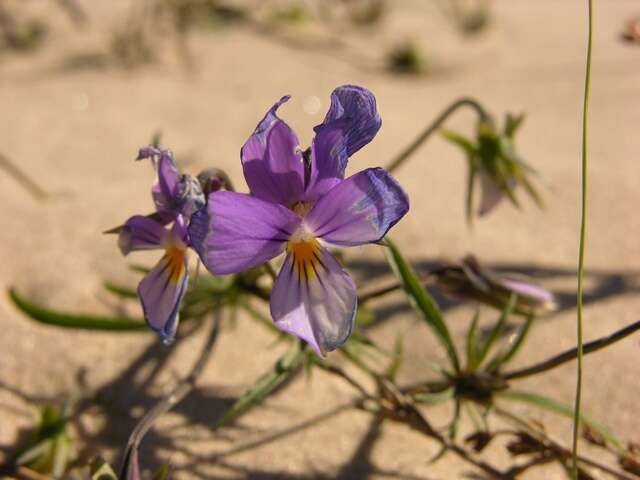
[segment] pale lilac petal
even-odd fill
[[[362,87],[351,85],[347,85],[336,88],[331,95],[331,105],[322,124],[315,128],[317,133],[322,127],[337,121],[342,122],[347,140],[347,156],[351,156],[374,138],[381,126],[381,119],[377,109],[375,97],[372,92]]]
[[[317,132],[312,144],[311,157],[311,169],[309,181],[305,193],[305,200],[314,202],[332,188],[343,179],[348,160],[346,138],[342,122],[338,121],[326,126],[318,127]]]
[[[491,176],[483,171],[480,171],[479,175],[481,183],[481,199],[478,211],[478,216],[483,216],[487,214],[496,207],[505,196],[506,195],[502,188],[501,188]],[[512,179],[509,184],[510,188],[514,188],[516,183],[514,179]]]
[[[214,274],[227,274],[240,272],[259,265],[281,253],[285,247],[285,243],[299,226],[301,219],[290,210],[280,205],[270,203],[250,195],[224,191],[210,193],[207,206],[196,213],[191,219],[188,230],[190,243],[199,254],[206,267]]]
[[[172,340],[177,327],[179,310],[181,301],[186,291],[188,280],[187,258],[185,250],[172,249],[167,252],[153,269],[143,278],[138,287],[138,292],[142,305],[146,322],[154,330],[167,342]]]
[[[329,244],[344,246],[351,246],[378,241],[383,238],[387,231],[405,215],[409,208],[409,201],[407,196],[394,178],[382,168],[371,168],[360,172],[341,182],[320,199],[305,218],[306,227]]]
[[[555,304],[555,297],[551,292],[543,288],[528,282],[521,280],[511,279],[502,277],[498,280],[498,283],[511,292],[526,297],[549,304]]]
[[[271,314],[277,327],[304,340],[321,356],[343,345],[349,337],[354,327],[357,304],[356,287],[351,277],[328,251],[319,246],[313,261],[300,267],[300,263],[296,262],[292,253],[288,253],[274,285],[270,300]]]
[[[242,148],[241,153],[244,175],[252,194],[257,197],[273,203],[279,203],[288,207],[302,199],[304,188],[304,162],[300,151],[298,138],[286,123],[277,117],[276,109],[290,97],[283,97],[266,115],[258,125],[255,131]]]
[[[126,255],[132,251],[139,250],[145,250],[161,248],[161,244],[168,235],[168,231],[158,222],[148,217],[142,216],[133,216],[127,220],[120,230],[118,240],[119,247],[123,255]]]

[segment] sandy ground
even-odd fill
[[[197,69],[189,74],[172,56],[158,64],[133,71],[111,67],[82,66],[76,59],[104,52],[109,36],[126,11],[127,2],[112,2],[112,7],[87,6],[91,26],[76,32],[58,12],[49,17],[55,28],[44,49],[28,57],[3,53],[0,59],[0,150],[58,196],[39,204],[5,174],[0,174],[2,216],[0,289],[12,286],[52,306],[75,311],[109,312],[115,303],[101,287],[104,279],[135,282],[112,238],[99,233],[132,214],[149,210],[150,169],[131,160],[156,129],[192,173],[212,164],[225,169],[244,188],[237,151],[264,112],[283,93],[294,97],[281,113],[307,143],[327,108],[329,94],[336,85],[352,83],[368,86],[377,96],[384,126],[375,141],[353,158],[348,171],[384,164],[451,101],[462,95],[473,95],[495,113],[525,111],[528,117],[519,138],[522,155],[544,175],[545,212],[526,201],[522,212],[505,204],[469,231],[463,217],[465,170],[461,153],[440,139],[433,140],[396,174],[412,200],[412,210],[391,235],[416,263],[457,258],[471,251],[491,265],[534,274],[542,284],[560,294],[562,311],[539,321],[516,364],[526,365],[574,345],[575,311],[572,307],[578,231],[580,118],[586,34],[585,1],[496,1],[494,22],[489,31],[473,40],[462,38],[429,2],[396,2],[382,28],[371,36],[349,31],[347,41],[371,59],[405,34],[424,43],[437,69],[433,75],[416,78],[395,77],[373,66],[361,66],[331,49],[292,48],[298,41],[281,42],[241,28],[193,35],[189,41]],[[349,410],[263,444],[259,439],[295,426],[352,398],[350,387],[318,371],[308,383],[301,377],[232,427],[215,434],[209,429],[218,414],[284,351],[263,329],[241,315],[235,329],[225,329],[201,381],[201,389],[160,422],[141,450],[146,466],[170,459],[177,466],[176,478],[459,478],[470,470],[450,456],[433,465],[426,463],[439,447],[397,424],[374,425],[369,414]],[[0,390],[0,444],[11,444],[19,428],[29,424],[32,402],[80,392],[79,377],[91,389],[106,388],[111,417],[82,419],[89,432],[102,432],[93,449],[114,460],[134,423],[151,401],[189,369],[205,336],[204,330],[167,350],[150,335],[85,333],[47,327],[28,321],[3,296],[0,300],[0,381],[12,390]],[[638,319],[640,282],[638,126],[640,122],[640,50],[617,40],[623,20],[640,9],[636,1],[597,2],[591,121],[591,161],[586,336],[590,340]],[[639,440],[636,401],[640,393],[637,337],[586,359],[584,409],[625,438]],[[387,344],[399,332],[405,335],[407,357],[401,376],[406,381],[430,375],[430,362],[443,359],[432,337],[396,296],[381,303],[384,319],[370,333]],[[574,385],[572,364],[518,385],[572,402]],[[381,281],[388,276],[379,246],[349,249],[356,276]],[[451,306],[446,315],[459,343],[474,310],[468,306]],[[139,381],[152,366],[146,355],[167,360],[149,393],[143,393]],[[570,422],[534,411],[556,437],[568,443]],[[446,425],[449,413],[445,407],[426,411],[435,425]],[[474,118],[463,112],[448,124],[468,132]],[[527,478],[564,478],[558,470],[532,472]],[[140,370],[113,384],[135,359]],[[491,457],[504,466],[506,458],[497,447]],[[133,260],[152,261],[142,254]]]

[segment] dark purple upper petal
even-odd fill
[[[224,191],[210,193],[207,206],[194,214],[189,225],[190,244],[199,254],[207,269],[214,274],[227,274],[240,272],[259,265],[281,253],[286,242],[299,226],[301,219],[290,210],[280,205],[268,202],[250,195]]]
[[[332,188],[343,179],[348,160],[347,149],[347,139],[345,135],[344,122],[339,120],[328,125],[324,125],[317,128],[315,137],[312,144],[311,157],[311,169],[309,181],[305,193],[305,200],[314,202]]]
[[[241,158],[243,166],[244,175],[252,194],[257,197],[272,203],[277,203],[290,207],[295,203],[302,200],[304,188],[304,162],[300,151],[298,138],[286,123],[276,116],[276,112],[278,107],[289,99],[289,96],[283,98],[269,110],[254,132],[241,149]]]
[[[322,124],[314,128],[318,134],[323,127],[340,122],[346,137],[346,146],[347,156],[351,156],[374,138],[381,126],[381,119],[377,110],[375,97],[372,92],[362,87],[351,85],[347,85],[336,88],[331,95],[331,105]]]
[[[408,197],[394,178],[382,168],[371,168],[362,171],[342,181],[319,200],[304,219],[305,224],[314,234],[330,244],[345,246],[352,246],[378,241],[383,238],[387,231],[405,215],[409,208]]]

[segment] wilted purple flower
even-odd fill
[[[151,158],[158,173],[158,178],[152,189],[152,195],[156,208],[156,213],[146,216],[134,216],[128,219],[124,225],[109,231],[119,233],[119,246],[123,255],[128,255],[131,251],[140,250],[159,249],[164,250],[164,255],[155,267],[141,281],[137,289],[142,305],[145,319],[149,326],[159,334],[167,344],[173,339],[177,326],[180,305],[188,284],[187,227],[190,218],[197,209],[204,207],[206,201],[199,180],[185,174],[180,174],[169,150],[148,146],[140,149],[137,160]],[[202,179],[210,191],[221,187],[223,183],[215,181],[216,173],[223,178],[224,172],[203,172]],[[164,227],[173,221],[171,230]]]
[[[152,188],[152,196],[157,210],[158,218],[165,224],[175,219],[177,215],[182,215],[187,219],[205,204],[205,198],[198,180],[187,174],[180,174],[175,164],[172,151],[151,146],[147,146],[140,149],[136,160],[151,158],[158,173],[158,181]]]
[[[209,270],[215,274],[237,273],[259,265],[286,251],[286,257],[275,282],[270,301],[271,313],[277,327],[306,341],[320,355],[339,347],[347,340],[353,328],[357,306],[356,287],[351,277],[326,248],[353,246],[379,241],[409,209],[408,198],[396,181],[383,168],[369,168],[344,180],[344,175],[349,156],[371,141],[381,126],[374,95],[362,87],[342,86],[332,93],[331,106],[322,124],[315,128],[316,133],[307,161],[300,148],[297,136],[276,114],[278,107],[290,98],[285,96],[271,108],[240,151],[245,178],[251,190],[251,195],[231,192],[217,192],[210,195],[207,206],[192,217],[189,232],[192,244]]]
[[[179,307],[188,283],[188,266],[186,228],[183,217],[179,215],[175,220],[173,227],[169,230],[151,218],[143,216],[134,216],[129,219],[122,228],[119,235],[119,246],[123,255],[128,255],[131,251],[159,249],[164,250],[164,255],[156,265],[140,282],[137,291],[142,304],[145,318],[149,326],[159,334],[166,343],[172,340],[177,327]]]
[[[435,272],[437,283],[446,293],[459,298],[474,300],[502,309],[506,307],[511,295],[517,295],[514,311],[524,315],[547,313],[557,308],[554,295],[550,292],[524,279],[497,273],[481,266],[477,259],[471,255],[467,255],[460,264],[447,266]]]

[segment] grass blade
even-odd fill
[[[485,340],[482,344],[479,351],[477,360],[479,365],[483,362],[495,342],[502,333],[509,317],[512,313],[517,302],[517,295],[511,294],[507,304],[502,312],[498,321]]]
[[[304,358],[306,350],[299,341],[294,341],[291,347],[287,353],[277,361],[275,365],[266,373],[257,380],[253,387],[240,397],[217,421],[214,428],[219,428],[234,420],[248,410],[253,406],[261,401],[278,386],[292,373],[296,370]]]
[[[421,284],[416,274],[397,248],[388,238],[386,241],[387,250],[386,248],[387,259],[392,269],[398,277],[413,306],[435,334],[437,339],[446,351],[453,368],[456,372],[460,372],[460,366],[454,343],[437,304],[431,296]]]
[[[123,317],[114,317],[67,313],[53,310],[32,302],[18,294],[14,288],[10,288],[8,291],[9,298],[16,307],[30,318],[41,323],[67,328],[108,331],[150,331],[144,321]]]
[[[498,371],[501,367],[512,359],[522,346],[528,335],[534,319],[533,315],[529,315],[526,320],[525,324],[520,329],[510,340],[507,347],[496,354],[489,363],[487,367],[487,371],[492,372]]]
[[[569,405],[551,398],[539,394],[511,389],[499,392],[495,392],[497,396],[502,399],[526,403],[567,417],[571,419],[574,415],[574,409]],[[624,452],[624,448],[621,442],[607,427],[600,423],[593,420],[586,416],[581,414],[580,417],[580,423],[586,425],[599,434],[613,447],[621,452]]]

